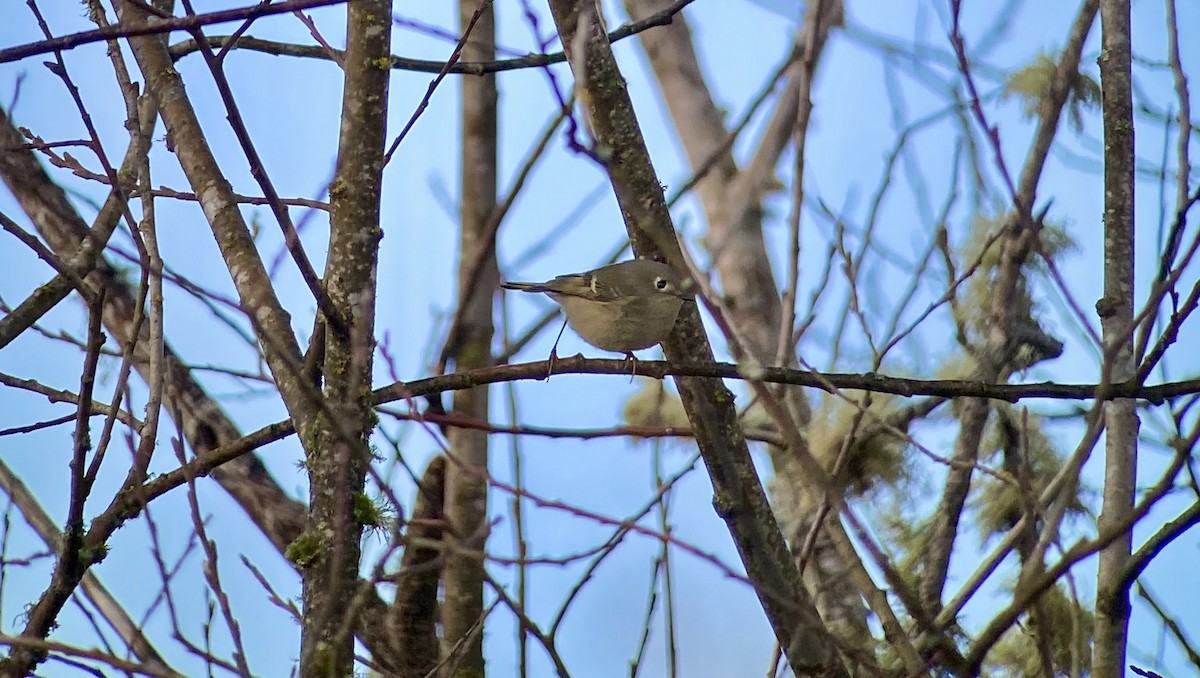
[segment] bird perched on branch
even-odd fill
[[[693,298],[691,280],[681,276],[668,264],[646,259],[636,259],[606,266],[582,273],[562,275],[542,283],[506,282],[501,285],[504,289],[546,294],[563,308],[567,323],[586,343],[603,350],[622,353],[636,365],[635,351],[658,344],[669,336],[684,302]],[[551,353],[551,372],[556,354],[557,338]]]

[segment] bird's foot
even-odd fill
[[[633,377],[637,375],[637,370],[638,360],[636,356],[633,352],[625,352],[625,362],[631,363],[630,377],[630,381],[632,384]]]

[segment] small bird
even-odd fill
[[[622,353],[636,365],[634,351],[650,347],[663,341],[671,332],[684,301],[693,298],[691,280],[681,277],[670,265],[652,260],[636,259],[606,266],[578,274],[562,275],[544,283],[506,282],[501,285],[504,289],[546,294],[563,308],[567,323],[587,343],[603,350]],[[557,356],[552,348],[551,361]]]

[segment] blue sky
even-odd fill
[[[960,82],[952,63],[942,62],[927,81],[910,78],[897,57],[884,57],[863,38],[868,34],[917,43],[948,56],[947,2],[862,2],[848,7],[850,32],[836,33],[821,64],[808,143],[806,189],[854,224],[861,224],[897,133],[894,117],[911,121],[945,106],[944,90]],[[403,379],[424,377],[439,346],[456,292],[457,81],[448,77],[386,170],[378,322]],[[227,69],[244,118],[280,194],[318,198],[333,171],[342,85],[337,67],[329,63],[234,51]],[[568,152],[560,134],[511,212],[498,240],[502,275],[515,279],[537,279],[593,267],[626,236],[608,191],[567,236],[526,266],[512,266],[605,180],[595,165]],[[672,551],[681,676],[765,674],[773,642],[751,589],[691,555]],[[238,560],[243,555],[261,569],[283,596],[299,596],[299,578],[271,547],[211,481],[200,486],[200,499],[220,548],[222,580],[233,597],[253,670],[262,675],[283,675],[297,654],[299,633]],[[573,605],[557,645],[577,677],[623,674],[637,647],[657,542],[634,535],[609,559]],[[785,1],[699,0],[686,10],[713,93],[734,120],[790,47],[800,10]],[[619,519],[637,510],[653,495],[653,443],[611,439],[576,441],[531,439],[519,442],[530,491]],[[1049,218],[1069,228],[1078,249],[1059,264],[1073,294],[1087,312],[1100,294],[1103,190],[1098,169],[1101,130],[1097,111],[1088,111],[1081,135],[1064,126],[1042,182],[1041,196],[1054,198]],[[901,259],[914,260],[933,232],[929,222],[949,191],[955,123],[947,118],[915,136],[910,164],[884,202],[880,242]],[[998,37],[981,61],[1001,71],[1023,66],[1038,52],[1058,50],[1079,3],[1017,3],[1002,10],[992,3],[967,2],[963,28],[970,47]],[[520,422],[585,428],[617,425],[624,402],[641,386],[623,379],[564,375],[516,386]],[[9,105],[20,82],[14,118],[48,140],[80,138],[84,131],[64,89],[38,58],[0,65],[0,99]],[[505,190],[556,107],[545,72],[529,70],[501,74],[501,191]],[[185,293],[168,289],[166,332],[173,347],[188,361],[258,370],[253,350]],[[234,292],[197,206],[160,199],[157,205],[164,259],[181,274],[232,297]],[[0,453],[60,521],[65,514],[71,430],[62,427],[0,440]],[[615,46],[658,172],[669,193],[690,174],[635,39]],[[737,569],[737,558],[699,466],[678,483],[671,500],[672,533]],[[113,537],[113,557],[95,570],[136,616],[151,604],[161,583],[146,550],[146,524],[139,519]],[[65,57],[112,158],[124,151],[123,111],[102,44],[75,49]],[[217,155],[237,191],[258,195],[202,61],[190,56],[178,64]],[[30,335],[0,352],[0,370],[75,389],[82,356],[72,347]],[[613,529],[557,511],[528,508],[530,554],[553,556],[585,550],[605,540]],[[1196,537],[1184,536],[1147,571],[1148,582],[1187,627],[1200,625],[1200,594],[1177,585],[1195,560]],[[209,373],[201,378],[246,432],[282,418],[285,412],[269,390]],[[1069,345],[1065,356],[1028,374],[1031,380],[1089,381],[1097,377],[1096,363],[1045,294],[1044,323]],[[1155,238],[1161,219],[1157,185],[1145,177],[1138,186],[1139,295],[1155,269]],[[1033,129],[1015,101],[988,100],[987,115],[1000,129],[1005,162],[1017,174]],[[576,566],[534,568],[530,593],[531,618],[547,622],[581,572]],[[21,609],[44,588],[48,563],[8,570],[0,614],[5,632],[18,628]],[[941,313],[889,367],[896,372],[928,370],[953,343]],[[810,209],[804,213],[801,300],[816,286],[832,226]],[[153,510],[168,561],[181,555],[190,530],[182,491],[160,499]],[[13,305],[51,275],[45,265],[23,252],[5,257],[0,294]],[[1161,4],[1136,2],[1133,48],[1150,62],[1164,60]],[[64,414],[68,407],[7,390],[0,392],[0,428]],[[259,451],[282,487],[306,497],[298,444],[290,439]],[[432,75],[397,72],[392,82],[391,134],[398,132],[424,95]],[[199,580],[201,558],[193,551],[175,583],[193,640],[199,640],[204,599]],[[515,654],[512,616],[498,612],[486,634],[486,653],[494,676],[512,673]],[[275,280],[300,336],[305,338],[315,304],[286,260]],[[844,287],[835,285],[800,353],[815,366],[828,367],[828,340]],[[393,51],[406,57],[443,59],[453,45],[421,30],[396,26]],[[497,2],[500,45],[524,54],[535,43],[517,2]],[[383,418],[409,464],[420,469],[438,446],[426,434]],[[904,278],[897,268],[879,265],[870,269],[868,310],[888,311]],[[1149,101],[1161,110],[1173,105],[1168,73],[1142,64],[1134,72]],[[457,25],[448,3],[400,3],[396,16],[442,27]],[[13,9],[0,26],[0,46],[36,41],[38,34],[27,9]],[[683,200],[675,212],[676,225],[702,261],[703,218],[693,200]],[[57,35],[90,28],[79,5],[45,2],[48,21]],[[280,235],[267,208],[246,207],[267,262],[280,251]],[[306,30],[291,16],[257,22],[253,36],[310,43]],[[494,494],[492,512],[499,521],[489,545],[498,554],[512,553],[510,498]],[[771,197],[767,237],[775,254],[785,249],[787,192]],[[87,325],[77,302],[53,310],[41,324],[82,336]],[[1155,653],[1158,623],[1135,601],[1135,652]],[[1139,119],[1139,159],[1152,167],[1162,154],[1162,128]],[[293,219],[311,218],[304,236],[315,265],[322,266],[327,220],[295,209]],[[160,142],[153,154],[154,184],[187,188],[171,156]],[[515,335],[549,306],[538,297],[508,301]],[[66,609],[59,638],[87,645],[96,642],[76,608]],[[8,557],[22,557],[44,548],[14,515]],[[666,442],[661,457],[664,474],[675,474],[693,459],[688,443]],[[660,614],[642,676],[666,675]],[[343,43],[341,9],[310,12],[333,45]],[[494,475],[510,481],[511,440],[493,437]],[[104,192],[76,180],[77,204],[87,219]],[[120,446],[96,495],[103,497],[124,474]],[[951,214],[951,235],[960,239],[972,214],[964,198]],[[1097,78],[1099,22],[1085,48],[1084,71]],[[554,338],[549,334],[530,344],[516,359],[542,360]],[[860,347],[849,345],[838,369],[867,369]],[[506,391],[493,389],[493,419],[509,422]],[[1089,562],[1076,569],[1080,590],[1090,596],[1095,568]],[[1146,447],[1143,479],[1152,479],[1165,458]],[[983,599],[965,614],[967,624],[984,620],[995,602]],[[567,332],[559,354],[596,352]],[[1063,450],[1074,448],[1078,427],[1055,425]],[[1187,352],[1172,362],[1174,378],[1196,374]],[[1200,25],[1198,6],[1181,2],[1180,25]],[[1166,673],[1184,666],[1176,645],[1165,642]],[[184,672],[200,670],[195,660],[172,648],[168,655]],[[945,422],[917,431],[935,443],[947,443]],[[532,675],[550,675],[543,653],[531,647]],[[996,92],[999,84],[982,65],[977,72],[982,93]],[[886,81],[889,62],[904,106],[898,114]],[[604,4],[610,27],[626,20],[619,6]],[[952,570],[961,579],[974,564],[966,551]],[[1195,74],[1200,54],[1189,42],[1183,58]],[[744,159],[758,137],[751,132],[734,149]],[[929,188],[928,205],[915,197],[918,172]],[[20,215],[10,196],[1,193],[0,211]],[[788,184],[793,159],[785,155],[778,174]],[[411,497],[412,489],[397,472],[397,496]],[[158,471],[170,468],[168,447],[161,445]],[[939,488],[939,469],[928,468],[927,487]],[[540,35],[554,28],[540,4]],[[554,68],[561,88],[571,81],[566,67]],[[500,581],[514,582],[514,570],[496,566]],[[1098,484],[1098,452],[1085,477]],[[44,675],[71,675],[63,666],[47,665]],[[167,629],[160,609],[149,628]],[[101,371],[110,390],[116,365]],[[1200,339],[1187,328],[1179,346]],[[228,649],[223,630],[213,642]],[[940,294],[932,279],[923,292]]]

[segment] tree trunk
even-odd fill
[[[499,279],[493,238],[489,237],[491,219],[496,206],[497,180],[497,92],[495,74],[461,77],[462,108],[461,223],[458,302],[462,321],[448,340],[457,371],[484,367],[490,363],[493,332],[493,302]],[[481,430],[450,428],[447,433],[452,456],[446,470],[446,515],[451,528],[444,579],[443,646],[444,674],[465,678],[478,678],[485,674],[483,651],[483,554],[487,536],[487,504],[488,434]],[[495,19],[490,3],[473,0],[459,0],[460,31],[467,37],[461,57],[467,61],[488,61],[495,58]],[[452,413],[473,420],[488,420],[488,386],[455,392]]]
[[[1135,370],[1132,331],[1134,300],[1134,130],[1131,70],[1130,0],[1101,0],[1102,53],[1099,60],[1103,101],[1105,207],[1104,216],[1104,297],[1095,305],[1101,318],[1106,368],[1102,380],[1121,382],[1133,376]],[[1118,678],[1124,675],[1130,607],[1129,586],[1123,574],[1131,551],[1131,527],[1101,551],[1098,564],[1092,673],[1095,678]],[[1103,500],[1097,527],[1102,536],[1127,519],[1133,508],[1139,422],[1133,399],[1118,399],[1104,405],[1106,431]]]

